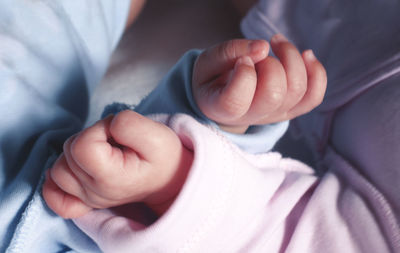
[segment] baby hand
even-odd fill
[[[325,70],[321,63],[316,59],[311,50],[306,50],[302,54],[282,35],[278,34],[271,39],[271,47],[277,58],[268,55],[269,45],[266,41],[258,40],[233,40],[220,44],[205,51],[200,55],[195,64],[192,85],[194,97],[201,111],[209,118],[218,123],[223,130],[243,134],[250,125],[268,124],[288,120],[308,112],[321,103],[326,89],[327,79]]]
[[[167,209],[177,195],[184,181],[192,161],[192,152],[184,147],[175,133],[163,124],[151,120],[132,111],[124,111],[114,116],[109,117],[100,121],[67,140],[64,145],[64,151],[49,171],[43,189],[43,196],[49,207],[56,213],[65,218],[75,218],[83,215],[94,208],[107,208],[133,202],[145,202],[155,211],[161,214]]]

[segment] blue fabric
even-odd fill
[[[69,251],[90,252],[98,251],[97,246],[70,221],[59,218],[47,208],[40,194],[40,188],[43,171],[48,168],[60,152],[65,139],[82,128],[87,115],[89,95],[104,74],[111,53],[119,40],[124,28],[129,7],[130,0],[94,0],[90,1],[72,0],[39,0],[35,1],[15,0],[1,0],[0,5],[0,112],[2,116],[0,124],[0,252],[43,252],[65,252]]]
[[[130,0],[39,0],[35,1],[17,0],[1,0],[0,5],[0,111],[1,118],[0,129],[0,252],[95,252],[99,251],[96,245],[69,220],[65,220],[55,215],[45,204],[40,194],[44,171],[49,168],[61,151],[65,139],[82,128],[88,112],[89,96],[105,72],[110,56],[119,40],[124,28]],[[198,110],[191,97],[190,86],[192,64],[200,51],[194,51],[187,54],[170,73],[159,87],[138,106],[137,110],[144,113],[161,112],[184,112],[194,115],[209,123]]]
[[[110,113],[114,113],[126,109],[132,109],[144,115],[158,113],[166,113],[170,114],[179,113],[183,113],[190,114],[202,123],[212,125],[217,128],[217,124],[206,117],[197,106],[192,93],[191,83],[193,66],[198,56],[201,52],[200,50],[191,50],[185,54],[173,68],[169,72],[157,87],[144,99],[136,106],[131,106],[117,103],[109,106],[103,113],[103,117]],[[286,131],[288,127],[288,121],[260,126],[251,126],[248,130],[245,135],[233,134],[219,129],[226,137],[236,144],[242,149],[250,153],[260,153],[270,151],[276,143]]]

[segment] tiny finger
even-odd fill
[[[327,87],[327,78],[326,71],[322,64],[320,63],[311,50],[305,50],[302,55],[306,65],[308,80],[308,87],[306,92],[302,99],[289,113],[290,117],[293,118],[302,114],[304,114],[310,111],[322,103],[323,98]]]
[[[210,97],[210,103],[215,106],[207,106],[210,110],[205,114],[210,116],[212,119],[225,124],[233,123],[247,113],[251,105],[257,85],[257,76],[254,64],[251,58],[247,56],[238,59],[230,76],[224,86],[214,92]]]
[[[86,205],[78,198],[67,193],[60,188],[58,186],[52,179],[48,171],[46,175],[46,180],[43,186],[43,196],[48,206],[56,213],[60,216],[67,219],[70,218],[76,218],[81,216],[89,212],[92,208]]]
[[[253,100],[252,104],[249,111],[249,119],[255,119],[262,120],[266,118],[269,118],[271,113],[275,112],[279,108],[280,108],[285,100],[287,89],[286,73],[282,65],[276,58],[269,56],[264,60],[257,64],[256,68],[257,72],[257,86]]]
[[[287,93],[281,111],[288,111],[300,101],[304,95],[307,89],[307,74],[304,61],[300,53],[296,47],[291,43],[281,34],[276,34],[271,40],[271,45],[272,49],[275,54],[279,59],[283,66],[285,70],[287,79]]]
[[[73,155],[71,154],[72,152],[71,145],[75,139],[76,139],[77,135],[75,135],[71,137],[65,142],[63,147],[65,159],[66,161],[68,166],[77,179],[78,181],[79,179],[80,183],[86,185],[84,186],[88,186],[92,185],[93,179],[93,177],[80,167],[79,166],[74,159]]]
[[[83,198],[85,196],[84,191],[81,184],[79,180],[71,170],[69,167],[64,154],[62,154],[57,160],[53,166],[50,170],[49,174],[51,178],[57,185],[60,189],[67,193],[75,196],[79,198]]]
[[[111,120],[112,122],[113,117],[109,117],[99,121],[97,123],[81,132],[69,143],[67,147],[69,158],[75,162],[80,169],[89,175],[94,179],[104,178],[110,176],[115,172],[115,168],[122,166],[122,154],[121,147],[112,144],[113,140],[109,130]],[[82,180],[88,177],[82,176]]]
[[[204,51],[198,58],[195,64],[195,70],[193,78],[194,83],[199,85],[208,82],[217,76],[232,69],[238,59],[245,56],[249,56],[255,64],[256,63],[268,56],[269,49],[269,43],[263,40],[257,40],[238,39],[227,41],[212,47]]]

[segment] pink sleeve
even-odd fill
[[[302,163],[289,159],[284,159],[277,153],[269,153],[261,155],[251,155],[243,153],[212,128],[201,125],[186,115],[177,115],[169,118],[162,116],[157,119],[167,123],[178,134],[185,145],[194,150],[195,157],[188,179],[176,201],[167,212],[150,226],[145,226],[136,221],[117,215],[109,210],[96,210],[74,222],[84,231],[106,252],[279,252],[285,249],[290,252],[341,252],[345,249],[351,249],[347,252],[356,252],[361,249],[359,245],[367,247],[374,245],[385,252],[389,249],[379,227],[379,220],[374,219],[371,209],[363,199],[362,194],[346,186],[345,182],[331,174],[320,180],[312,174],[312,170]],[[357,224],[358,215],[371,216],[367,224]],[[351,224],[358,230],[365,231],[356,238],[346,224]],[[347,204],[352,209],[346,209]]]

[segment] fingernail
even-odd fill
[[[251,53],[255,53],[260,52],[264,50],[266,50],[266,41],[260,40],[256,40],[252,41],[249,45],[249,50]]]
[[[316,58],[312,50],[310,49],[307,50],[303,52],[305,53],[303,53],[306,60],[309,61],[314,61]]]
[[[249,56],[245,56],[241,57],[237,60],[236,65],[242,65],[240,64],[246,65],[252,67],[254,66],[254,64],[252,60]]]
[[[274,43],[279,43],[286,42],[289,40],[282,34],[279,33],[275,35],[271,38],[271,42]]]

